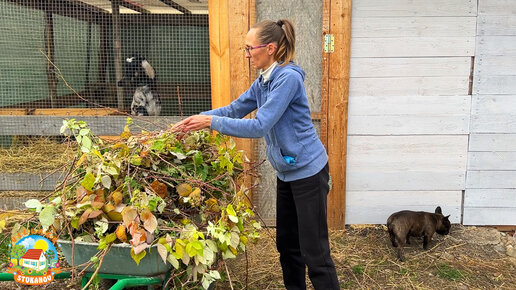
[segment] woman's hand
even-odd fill
[[[200,130],[205,128],[209,128],[211,124],[212,116],[210,115],[193,115],[175,124],[171,129],[172,132],[185,132]]]

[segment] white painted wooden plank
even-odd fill
[[[476,48],[476,56],[478,57],[486,55],[512,56],[516,56],[516,36],[478,36],[476,40],[477,41]]]
[[[516,35],[516,15],[512,16],[501,16],[483,15],[478,16],[478,21],[477,34],[484,36],[497,36],[512,35]]]
[[[393,213],[402,210],[408,210],[434,212],[437,206],[441,206],[442,210],[445,215],[450,215],[450,221],[453,223],[460,223],[462,191],[348,191],[346,197],[346,222],[349,224],[385,224],[388,217]]]
[[[485,189],[508,188],[516,188],[516,171],[467,171],[466,187],[469,189]]]
[[[473,83],[473,90],[474,94],[480,95],[493,94],[516,94],[516,73],[515,75],[505,76],[487,76],[481,75],[476,78]]]
[[[423,172],[419,171],[387,172],[388,171],[372,172],[359,172],[347,171],[346,178],[346,191],[366,191],[389,190],[435,190],[439,191],[456,190],[463,190],[465,187],[465,171],[441,171],[432,172],[428,171]]]
[[[402,114],[425,115],[469,115],[471,110],[471,97],[469,96],[382,96],[349,96],[348,116],[361,115],[398,115]]]
[[[516,208],[471,208],[465,207],[464,210],[463,224],[466,225],[516,225]]]
[[[389,155],[397,152],[409,154],[439,154],[448,152],[450,154],[461,154],[466,152],[465,148],[468,146],[468,135],[426,135],[422,136],[414,135],[409,136],[348,136],[348,154],[369,154],[372,152]]]
[[[453,1],[445,0],[435,0],[431,1],[425,0],[392,0],[388,1],[368,0],[362,0],[358,1],[354,1],[352,7],[353,17],[386,16],[476,16],[477,10],[477,3],[473,0],[457,0]]]
[[[469,151],[497,151],[501,152],[508,151],[516,151],[516,146],[515,148],[516,140],[516,134],[470,134]]]
[[[352,78],[359,77],[415,77],[424,76],[428,77],[435,76],[441,77],[448,76],[469,76],[471,68],[471,57],[435,57],[425,58],[351,58],[350,69],[350,75]]]
[[[446,95],[451,96],[468,95],[469,87],[469,76],[463,76],[461,77],[404,77],[382,78],[350,78],[349,95],[352,96],[436,96]]]
[[[478,15],[509,15],[516,16],[516,5],[514,4],[514,0],[480,0],[478,6]]]
[[[468,152],[468,170],[516,170],[516,152]],[[512,149],[516,151],[516,146]]]
[[[470,127],[471,133],[516,133],[516,114],[479,114],[471,116],[471,123]]]
[[[503,75],[516,75],[516,55],[488,56],[490,55],[481,55],[475,58],[474,75],[474,79],[475,81],[479,78],[486,76]]]
[[[352,35],[353,39],[360,37],[441,37],[445,36],[466,37],[476,36],[476,24],[477,20],[474,15],[473,17],[352,17]]]
[[[417,115],[399,115],[377,116],[366,115],[364,116],[349,116],[348,134],[353,135],[403,135],[426,134],[432,134],[436,135],[445,134],[469,134],[469,115],[458,116],[438,115],[433,116]]]
[[[516,95],[472,95],[471,113],[472,115],[489,114],[507,114],[516,113]]]
[[[512,208],[516,208],[516,189],[466,189],[465,194],[464,203],[464,207],[483,207]]]
[[[436,171],[440,170],[449,171],[466,171],[466,156],[468,139],[466,135],[462,136],[441,136],[348,136],[347,170],[352,172],[379,171]]]
[[[418,57],[441,56],[473,56],[475,52],[475,37],[404,37],[384,38],[376,37],[374,38],[353,38],[351,45],[351,57]]]

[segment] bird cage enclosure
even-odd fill
[[[160,116],[191,115],[211,108],[210,87],[208,9],[207,1],[134,0],[130,1],[88,0],[50,0],[46,1],[32,0],[0,0],[0,37],[0,80],[1,84],[0,115],[80,115],[89,116],[130,114],[136,84],[123,87],[117,86],[117,81],[123,78],[128,58],[139,56],[145,58],[155,73],[153,94],[158,94],[161,104]],[[10,139],[3,131],[2,148],[10,145]],[[25,124],[37,127],[43,120],[35,118],[36,124]]]

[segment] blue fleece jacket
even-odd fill
[[[268,81],[264,82],[262,76],[255,80],[249,89],[237,99],[227,106],[201,113],[207,115],[212,115],[211,128],[223,134],[237,137],[252,138],[265,137],[267,146],[266,154],[271,164],[276,171],[279,179],[288,182],[312,176],[319,172],[328,163],[328,156],[313,126],[304,84],[305,72],[292,62],[284,66],[276,65]],[[248,114],[258,108],[255,119],[242,119]],[[294,157],[295,162],[286,162],[284,156]]]

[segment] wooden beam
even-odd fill
[[[48,59],[46,67],[47,78],[48,84],[49,96],[52,108],[55,107],[55,100],[57,96],[57,85],[58,81],[55,72],[53,62],[54,64],[54,36],[53,21],[54,1],[50,0],[45,7],[45,33],[44,35],[46,56]]]
[[[330,228],[337,229],[344,229],[345,225],[346,189],[346,173],[348,106],[351,28],[352,0],[330,0],[329,5],[324,5],[325,11],[323,15],[329,15],[329,23],[330,27],[329,32],[334,35],[335,47],[334,52],[326,55],[328,63],[328,141],[327,146],[328,150],[330,170],[332,177],[332,188],[329,195],[328,208],[328,223]]]
[[[249,88],[252,83],[251,73],[251,69],[249,65],[249,61],[243,52],[243,45],[246,35],[250,28],[254,23],[251,22],[250,14],[251,6],[256,4],[254,1],[244,0],[228,0],[228,30],[226,33],[231,36],[229,39],[229,58],[230,90],[229,99],[227,104],[236,99]],[[254,154],[254,140],[250,138],[235,138],[238,149],[243,150],[250,161],[256,160]],[[243,183],[249,188],[253,185],[253,180],[250,175]],[[253,201],[253,192],[249,192],[249,198]]]
[[[184,7],[171,0],[159,0],[163,3],[179,11],[184,14],[191,14],[191,11]]]
[[[137,3],[135,3],[129,0],[121,0],[120,5],[127,8],[138,12],[144,14],[149,14],[150,12],[139,4]]]
[[[96,116],[115,115],[119,115],[118,110],[109,108],[100,108],[96,109],[86,108],[63,108],[41,109],[23,109],[19,108],[17,109],[0,109],[0,116],[17,116],[32,115],[55,116]]]
[[[112,19],[114,52],[114,56],[115,78],[117,82],[121,80],[123,76],[122,67],[122,52],[120,19],[120,15],[119,8],[120,0],[111,0],[112,6]],[[117,106],[119,110],[124,110],[124,99],[123,88],[117,86]]]
[[[200,26],[204,27],[208,26],[208,15],[202,14],[121,14],[120,19],[122,24],[137,24],[171,26]]]
[[[209,31],[210,53],[210,72],[211,76],[212,108],[218,108],[226,105],[231,102],[230,69],[229,31],[229,18],[228,1],[208,0],[209,14]]]
[[[86,21],[95,21],[99,19],[98,15],[108,16],[108,12],[95,6],[89,5],[83,2],[77,1],[55,0],[53,1],[54,7],[54,13],[56,14]],[[32,8],[34,9],[45,10],[48,2],[46,1],[22,0],[5,0],[12,3]]]

